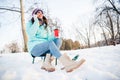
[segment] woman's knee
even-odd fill
[[[57,44],[58,48],[60,48],[62,44],[62,40],[63,39],[59,38],[57,40],[56,46]]]
[[[62,41],[62,39],[61,38],[57,38],[53,40],[56,45],[61,45]]]

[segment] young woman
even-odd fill
[[[46,17],[44,15],[42,10],[40,9],[35,9],[32,13],[33,17],[34,16],[27,24],[26,30],[28,37],[28,51],[34,56],[42,56],[40,55],[46,54],[45,62],[43,62],[42,69],[45,69],[47,71],[51,71],[49,72],[55,71],[54,65],[53,67],[50,61],[50,56],[52,55],[56,57],[63,65],[66,71],[69,72],[70,72],[79,67],[85,60],[83,59],[80,61],[76,62],[71,60],[68,56],[64,54],[62,55],[59,50],[61,44],[61,40],[58,38],[56,38],[48,25]]]

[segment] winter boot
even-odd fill
[[[42,67],[40,68],[49,72],[51,72],[55,71],[55,69],[53,65],[52,67],[51,60],[51,55],[50,54],[46,54],[45,62],[44,60]]]
[[[66,54],[63,54],[59,59],[60,61],[63,65],[66,71],[67,72],[71,72],[75,69],[79,68],[85,61],[85,59],[81,59],[80,61],[77,61],[79,62],[71,60]]]

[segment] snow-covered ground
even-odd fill
[[[58,65],[54,67],[56,67],[56,71],[54,72],[47,72],[43,70],[40,69],[40,67],[42,63],[42,59],[38,57],[36,59],[34,64],[30,63],[32,62],[32,58],[31,58],[30,54],[26,53],[22,53],[10,54],[12,53],[4,54],[0,54],[0,80],[120,80],[120,45],[116,45],[118,46],[112,46],[100,47],[87,49],[83,49],[70,51],[61,51],[61,53],[62,53],[66,52],[71,58],[75,56],[77,54],[79,54],[79,58],[78,60],[82,59],[80,58],[85,58],[86,60],[86,61],[81,67],[74,71],[70,73],[66,73],[65,71],[60,69],[62,66],[60,62],[58,60]],[[54,66],[54,62],[53,60],[53,64]]]

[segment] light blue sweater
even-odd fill
[[[31,51],[35,45],[48,41],[53,40],[55,38],[53,32],[51,32],[49,25],[45,30],[45,25],[41,25],[40,27],[39,22],[37,18],[35,18],[35,20],[33,24],[32,23],[31,21],[28,22],[26,26],[26,30],[28,37],[28,44],[27,42],[28,51],[31,52]]]

